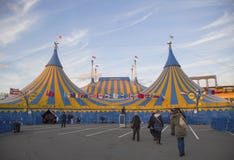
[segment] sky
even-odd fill
[[[17,88],[22,89],[32,82],[36,77],[40,75],[49,61],[53,54],[54,46],[55,41],[59,42],[58,49],[58,55],[63,67],[64,71],[74,84],[80,88],[90,83],[91,67],[91,62],[92,56],[95,56],[94,64],[98,65],[97,70],[98,76],[107,77],[131,77],[131,69],[134,64],[134,57],[138,56],[136,69],[138,81],[145,86],[149,86],[154,83],[163,70],[165,64],[168,56],[168,47],[167,42],[172,40],[172,46],[173,52],[183,71],[190,77],[194,76],[215,75],[217,76],[218,85],[234,85],[234,0],[175,0],[171,1],[163,0],[55,0],[44,1],[40,0],[0,0],[0,92],[8,93],[10,88]],[[214,80],[209,80],[210,86],[214,85]],[[205,81],[200,81],[200,86],[205,86]],[[173,34],[173,40],[169,37]]]

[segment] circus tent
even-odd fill
[[[133,81],[128,77],[100,77],[97,83],[92,79],[90,84],[83,90],[72,83],[65,73],[57,53],[57,43],[55,43],[54,52],[51,58],[40,75],[32,82],[29,85],[22,89],[19,95],[11,96],[4,100],[0,101],[0,108],[28,108],[28,107],[36,109],[43,108],[66,109],[70,110],[75,109],[83,110],[83,108],[92,112],[108,110],[112,110],[119,111],[123,105],[128,110],[133,110],[137,109],[140,110],[165,109],[174,107],[189,108],[194,108],[198,106],[205,108],[229,106],[227,101],[214,95],[204,94],[204,89],[191,80],[189,78],[182,70],[172,51],[171,43],[169,43],[169,53],[168,58],[162,72],[158,78],[150,87],[146,88],[138,83],[136,76]]]
[[[156,95],[156,98],[152,99],[143,105],[148,106],[150,101],[150,106],[157,106],[161,108],[181,107],[182,108],[192,108],[197,107],[205,109],[205,108],[214,107],[228,106],[229,105],[226,100],[210,94],[205,94],[204,89],[191,80],[189,78],[183,71],[180,65],[176,59],[174,55],[171,47],[172,43],[169,41],[169,54],[165,65],[160,75],[156,81],[149,87],[143,91],[143,94]]]
[[[57,51],[57,44],[55,41],[54,53],[42,72],[37,78],[24,88],[22,89],[18,95],[12,95],[5,99],[0,102],[1,109],[5,107],[12,108],[24,108],[30,106],[30,108],[70,108],[74,107],[87,106],[85,99],[79,98],[86,93],[75,85],[73,83],[67,76],[64,71],[61,63],[58,56]]]
[[[91,83],[87,86],[83,88],[89,96],[98,97],[105,97],[111,99],[132,98],[130,97],[133,96],[137,94],[147,87],[145,87],[140,84],[135,80],[133,81],[128,77],[100,77],[98,81],[98,82],[91,81]]]

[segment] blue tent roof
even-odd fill
[[[55,47],[53,55],[50,60],[46,66],[57,66],[63,68],[61,63],[58,57],[57,51],[57,47],[56,49]]]
[[[164,67],[173,66],[179,66],[180,68],[180,65],[176,59],[173,53],[171,46],[171,42],[167,43],[169,44],[169,53],[167,61]]]

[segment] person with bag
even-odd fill
[[[135,140],[135,136],[137,133],[137,141],[141,140],[140,139],[140,126],[141,122],[140,118],[137,114],[136,112],[134,115],[134,116],[131,121],[131,127],[133,130],[133,135],[132,140]]]
[[[184,138],[186,135],[187,134],[186,127],[187,126],[184,114],[181,112],[179,108],[175,108],[174,111],[174,113],[171,120],[172,120],[172,122],[175,127],[175,135],[177,139],[177,145],[179,152],[179,156],[185,156],[185,149],[184,151],[185,146],[184,142]]]
[[[161,132],[164,126],[164,124],[162,118],[162,117],[159,110],[158,109],[154,115],[153,124],[153,126],[155,135],[155,139],[157,143],[157,144],[161,144]]]

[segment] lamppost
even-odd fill
[[[198,90],[195,91],[197,92],[189,92],[188,95],[189,99],[193,100],[197,103],[196,104],[194,112],[196,114],[199,110],[199,106],[200,102],[203,98],[204,91]]]
[[[22,97],[26,104],[27,114],[28,116],[32,114],[32,110],[30,109],[30,105],[29,107],[31,101],[36,97],[36,93],[35,92],[27,91],[29,92],[24,92],[20,91],[20,93]]]

